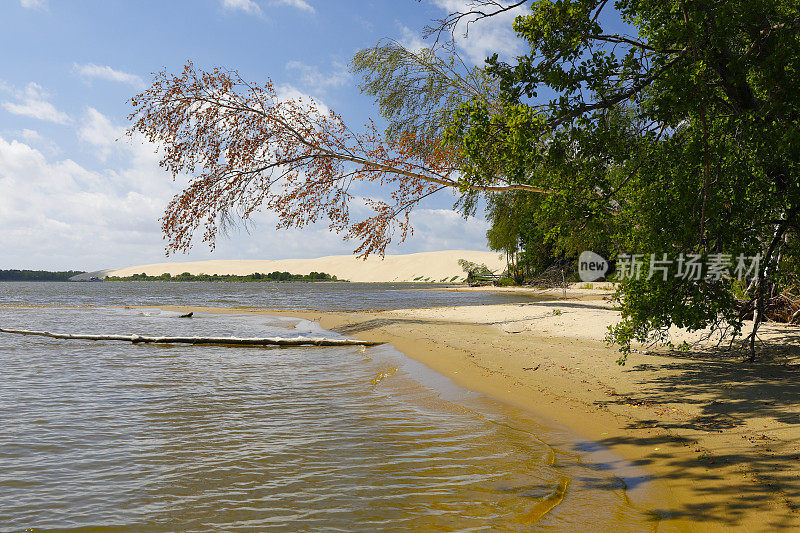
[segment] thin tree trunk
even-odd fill
[[[787,211],[785,215],[785,219],[779,224],[763,258],[758,270],[758,282],[756,286],[756,302],[753,320],[753,328],[749,336],[749,362],[754,362],[756,358],[755,345],[757,331],[763,319],[764,307],[764,299],[765,295],[764,286],[772,266],[772,258],[779,246],[790,224],[791,220],[797,212],[798,208],[795,207]]]

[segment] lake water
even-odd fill
[[[459,387],[387,346],[368,348],[282,348],[152,345],[74,341],[0,334],[0,531],[49,531],[514,531],[645,531],[657,528],[657,516],[638,506],[635,492],[652,491],[640,471],[562,429],[539,424],[526,413]],[[346,308],[369,306],[391,293],[384,305],[394,307],[409,302],[408,290],[381,289],[370,297],[368,288],[313,288],[313,304],[302,305],[293,286],[283,298],[279,288],[250,284],[0,284],[0,327],[68,332],[232,336],[336,335],[304,320],[269,316],[200,314],[189,320],[158,308],[126,309],[110,305],[183,303],[275,307],[262,301],[292,302],[293,307]],[[451,293],[422,294],[423,302],[458,301]],[[498,301],[493,295],[473,295],[465,301]]]
[[[268,309],[309,309],[323,311],[343,311],[376,310],[463,305],[495,304],[531,301],[531,296],[436,290],[447,285],[390,283],[300,282],[257,283],[253,282],[174,282],[170,283],[152,282],[54,283],[8,282],[0,284],[0,305],[43,305],[94,306],[177,305],[223,307],[254,307]]]

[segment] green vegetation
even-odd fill
[[[329,281],[347,281],[325,273],[312,272],[308,275],[292,274],[288,272],[280,272],[276,271],[268,274],[256,273],[242,276],[234,275],[203,274],[195,275],[185,272],[176,276],[172,276],[167,273],[157,276],[149,276],[143,273],[125,277],[112,276],[106,277],[104,281],[112,281],[185,282],[193,281],[210,282],[260,282],[293,281],[318,282]]]
[[[69,278],[84,273],[83,271],[49,271],[27,270],[21,270],[12,269],[8,270],[0,270],[0,281],[68,281]]]
[[[498,279],[498,276],[484,264],[479,264],[463,259],[459,259],[458,263],[467,275],[465,281],[471,285],[483,285],[492,283]]]
[[[537,187],[542,193],[514,190],[491,197],[489,243],[513,256],[511,274],[522,279],[551,263],[575,259],[582,250],[591,250],[611,259],[624,252],[643,254],[642,277],[621,282],[617,297],[624,319],[611,330],[609,339],[621,346],[624,361],[632,342],[667,343],[670,326],[696,330],[708,327],[740,333],[745,318],[755,318],[748,336],[751,359],[755,357],[756,332],[763,319],[796,320],[800,279],[800,84],[793,82],[800,73],[800,5],[794,0],[732,0],[709,7],[708,3],[667,0],[661,2],[574,0],[528,2],[530,12],[514,19],[514,31],[529,44],[527,53],[506,64],[495,55],[487,61],[486,73],[499,85],[499,103],[477,96],[458,107],[444,139],[459,148],[462,190],[503,178],[510,183]],[[674,258],[696,254],[704,261],[717,254],[761,256],[760,264],[747,283],[736,285],[731,278],[679,276],[675,263],[667,276],[648,276],[651,253],[660,259],[665,252]],[[612,20],[618,17],[633,28],[627,35],[615,34]],[[477,0],[489,12],[499,9],[493,1]]]

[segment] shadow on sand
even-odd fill
[[[740,528],[748,515],[763,512],[774,521],[762,524],[761,530],[785,529],[797,519],[800,508],[800,352],[800,333],[787,328],[786,332],[771,337],[769,344],[761,344],[762,358],[755,364],[743,362],[743,354],[721,347],[693,353],[678,352],[647,356],[647,362],[631,365],[621,370],[627,373],[640,373],[638,395],[612,395],[606,400],[596,402],[598,406],[611,408],[624,404],[652,407],[628,424],[625,434],[582,444],[576,451],[591,451],[592,447],[614,448],[618,446],[634,447],[643,451],[643,457],[633,464],[645,467],[657,461],[660,466],[656,480],[686,482],[691,475],[688,501],[680,502],[673,508],[647,511],[654,523],[668,516],[717,529]],[[358,320],[334,329],[341,334],[354,334],[391,326],[414,325],[453,326],[455,322],[408,319],[397,317]],[[677,404],[690,405],[697,416],[681,417],[660,416],[659,412]],[[708,452],[698,444],[706,434],[724,434],[727,443]],[[596,488],[619,491],[619,483],[612,481]],[[690,453],[669,453],[669,447],[687,447]],[[643,480],[624,480],[630,489]],[[597,464],[596,469],[614,468],[609,464]],[[776,496],[782,509],[775,509]],[[563,301],[552,307],[567,307]]]

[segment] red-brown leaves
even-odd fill
[[[452,151],[438,145],[421,156],[414,148],[416,139],[406,135],[390,147],[370,122],[363,133],[353,133],[335,112],[323,113],[312,101],[280,99],[269,80],[259,87],[245,82],[235,72],[216,69],[207,72],[195,69],[189,61],[180,75],[157,74],[151,87],[132,99],[131,132],[139,132],[163,149],[160,165],[174,176],[185,173],[191,176],[189,185],[171,201],[161,221],[169,252],[187,251],[199,226],[204,227],[203,240],[213,247],[220,226],[235,216],[245,220],[262,207],[279,215],[279,227],[301,227],[327,217],[331,228],[361,242],[355,252],[365,257],[372,252],[382,253],[397,231],[402,241],[410,232],[409,211],[423,198],[444,187],[457,187]],[[351,220],[350,206],[355,197],[349,190],[356,182],[374,182],[389,191],[389,201],[364,200],[375,214],[358,221]]]

